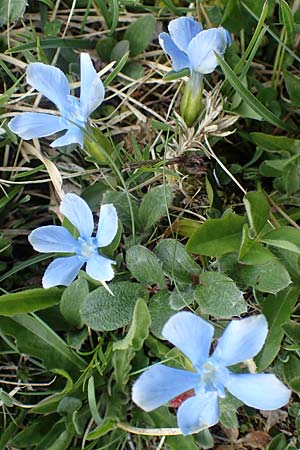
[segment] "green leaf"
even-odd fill
[[[129,282],[117,282],[109,286],[113,294],[112,296],[104,287],[100,287],[91,292],[85,299],[82,304],[80,309],[80,313],[85,324],[94,330],[103,331],[111,331],[128,325],[132,319],[133,314],[136,301],[140,298],[146,298],[147,296],[146,290],[140,284]]]
[[[285,267],[278,259],[275,258],[270,261],[261,265],[241,266],[241,279],[246,285],[250,286],[259,291],[262,292],[272,293],[275,294],[280,291],[287,287],[291,282],[290,276]]]
[[[235,90],[250,107],[267,122],[287,131],[289,131],[290,127],[276,116],[261,103],[242,83],[222,57],[215,53],[217,59],[226,77],[226,78]]]
[[[285,136],[277,136],[269,135],[264,133],[256,132],[252,132],[250,135],[255,144],[264,149],[271,152],[279,152],[277,153],[287,152],[293,154],[300,154],[300,139],[295,139],[289,138]]]
[[[298,288],[288,288],[281,292],[275,296],[270,296],[266,298],[263,304],[262,311],[267,318],[269,330],[264,347],[255,359],[259,371],[263,371],[270,365],[277,355],[280,349],[281,342],[284,336],[284,332],[282,325],[288,321],[296,303],[298,295]]]
[[[111,57],[111,61],[115,61],[118,63],[121,61],[125,54],[126,55],[129,51],[129,44],[128,40],[122,40],[118,42],[117,42],[113,49],[112,48]]]
[[[163,327],[167,321],[171,316],[175,314],[175,311],[170,307],[169,302],[169,293],[165,291],[160,291],[152,296],[149,302],[149,306],[148,306],[151,317],[151,324],[150,329],[153,334],[160,339],[164,339],[161,334]]]
[[[26,8],[27,2],[26,0],[1,0],[0,9],[0,25],[2,24],[3,25],[14,22],[22,17],[24,13]]]
[[[49,370],[56,369],[62,369],[76,377],[79,375],[79,371],[85,367],[85,363],[76,353],[71,350],[61,338],[38,317],[25,314],[18,314],[10,318],[4,317],[0,317],[0,328],[3,333],[15,337],[19,352],[40,358],[44,363],[45,367]]]
[[[66,288],[62,296],[60,304],[60,309],[61,313],[66,320],[68,322],[75,327],[81,328],[83,326],[83,322],[79,311],[82,303],[85,298],[89,293],[88,282],[84,279],[79,279],[74,281],[71,285]]]
[[[155,26],[156,22],[154,17],[151,15],[145,15],[144,17],[140,17],[129,25],[124,35],[124,39],[128,40],[130,45],[130,55],[134,57],[143,52],[148,46],[151,42],[154,36],[155,32]]]
[[[273,259],[274,259],[274,255],[266,248],[261,245],[256,239],[251,239],[249,236],[249,229],[246,223],[243,228],[242,238],[241,245],[239,252],[238,261],[244,264],[251,265],[264,264]]]
[[[295,356],[297,355],[291,354],[289,357],[288,361],[283,365],[283,372],[285,380],[289,387],[295,392],[299,394],[300,392],[300,361],[299,357]]]
[[[197,231],[192,234],[187,244],[187,251],[203,255],[219,257],[227,253],[236,252],[239,250],[242,234],[243,225],[246,221],[246,218],[230,212],[220,219],[208,219],[204,224],[200,225]]]
[[[111,59],[111,54],[112,50],[116,44],[117,42],[114,38],[110,37],[104,37],[100,39],[99,40],[96,46],[96,51],[100,58],[107,62],[112,60]]]
[[[250,225],[251,229],[258,235],[267,222],[269,215],[269,206],[267,200],[262,192],[248,192],[245,196],[243,200]]]
[[[287,250],[300,254],[300,230],[286,226],[274,230],[266,234],[261,238],[262,242],[263,242],[269,245]]]
[[[149,190],[143,198],[138,212],[138,216],[143,229],[148,230],[160,220],[163,216],[167,215],[168,211],[173,199],[173,196],[171,187],[165,185],[161,185],[153,188]]]
[[[283,433],[279,433],[274,437],[269,445],[268,444],[267,450],[287,450],[287,441],[285,436]]]
[[[2,295],[0,298],[0,315],[7,316],[11,316],[20,313],[24,313],[33,312],[44,309],[59,303],[63,290],[59,288],[41,289],[31,289],[24,291]]]
[[[289,47],[293,46],[294,36],[294,24],[293,13],[290,7],[286,1],[284,0],[280,0],[280,20],[283,25],[286,32],[287,37],[287,41],[286,42]]]
[[[292,100],[293,104],[298,105],[300,104],[300,79],[294,75],[289,72],[285,71],[283,74],[286,87],[287,90],[290,98]]]
[[[163,271],[161,263],[158,259],[155,254],[145,247],[138,245],[132,247],[127,251],[126,258],[126,262],[129,270],[134,278],[144,285],[148,286],[149,285],[156,284],[164,288],[166,284]]]
[[[282,327],[286,335],[295,342],[298,343],[300,343],[300,323],[290,320],[289,321],[283,324]]]
[[[162,263],[163,271],[172,279],[183,282],[188,283],[193,283],[193,277],[196,276],[197,277],[200,273],[200,268],[198,265],[187,252],[183,244],[174,239],[162,239],[159,243],[155,249],[155,253],[159,259]]]
[[[195,290],[194,297],[201,310],[202,314],[209,314],[218,317],[229,318],[235,315],[239,315],[247,311],[247,306],[242,293],[237,287],[234,281],[230,278],[219,272],[205,272],[200,277],[200,283]]]
[[[151,319],[146,303],[144,299],[141,298],[137,300],[134,308],[133,317],[129,330],[126,336],[121,340],[113,343],[113,350],[127,350],[129,347],[136,351],[140,350],[145,340],[149,334],[149,330]]]

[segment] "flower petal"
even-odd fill
[[[187,52],[192,69],[203,74],[207,74],[213,72],[218,65],[218,61],[215,55],[215,52],[222,56],[223,56],[228,44],[228,35],[225,29],[221,27],[217,28],[213,28],[203,31],[192,39],[188,47]]]
[[[74,248],[76,245],[76,240],[68,230],[62,226],[58,226],[50,225],[46,226],[40,227],[32,231],[28,237],[29,241],[35,250],[43,253],[56,252],[65,252],[70,253],[74,252]]]
[[[291,392],[274,374],[236,374],[230,373],[228,380],[225,385],[229,392],[249,406],[260,409],[267,410],[272,410],[280,408],[288,402],[291,394]]]
[[[132,393],[132,398],[135,403],[145,411],[150,411],[165,404],[180,394],[194,388],[199,381],[199,375],[188,371],[172,368],[161,364],[153,366],[146,370],[136,381],[133,386]]]
[[[47,268],[45,272],[43,277],[42,282],[44,288],[48,288],[59,285],[69,286],[75,278],[84,262],[83,259],[76,255],[75,256],[65,257],[60,258],[53,260]]]
[[[106,204],[101,206],[100,211],[98,228],[96,238],[98,247],[104,247],[110,244],[113,240],[117,232],[118,228],[118,217],[117,212],[115,208],[112,204]]]
[[[246,360],[255,356],[261,349],[265,341],[268,330],[268,325],[264,315],[258,315],[239,320],[234,320],[228,325],[219,341],[216,349],[213,354],[213,358],[217,358],[218,361],[226,366],[229,366]]]
[[[83,133],[80,127],[74,125],[69,127],[67,132],[62,136],[52,142],[51,147],[57,147],[64,146],[72,144],[79,144],[82,149],[83,147]]]
[[[68,107],[67,97],[70,93],[69,83],[66,77],[63,72],[59,69],[55,67],[41,63],[31,63],[28,67],[26,72],[27,76],[27,83],[33,87],[50,100],[61,110]]]
[[[208,392],[209,393],[197,395],[188,399],[179,407],[177,415],[178,425],[184,435],[200,432],[200,431],[216,424],[219,420],[218,397],[216,393]]]
[[[167,55],[171,58],[172,62],[172,67],[174,71],[179,71],[185,68],[190,68],[190,63],[188,58],[186,54],[180,50],[179,49],[172,40],[169,35],[169,34],[164,32],[159,35],[159,42],[162,48]]]
[[[88,53],[81,53],[80,59],[81,65],[81,84],[80,97],[81,111],[86,120],[92,112],[103,102],[105,93],[103,84],[96,71],[93,65],[90,57]]]
[[[87,262],[86,269],[87,274],[96,280],[101,281],[110,281],[115,276],[114,271],[111,264],[115,264],[115,261],[109,259],[100,255],[101,254],[97,254],[90,257]]]
[[[23,139],[27,139],[38,138],[48,136],[60,131],[64,130],[66,127],[64,122],[61,117],[49,114],[44,113],[26,112],[27,113],[22,113],[16,116],[10,121],[8,125],[11,131],[12,131],[18,135]]]
[[[171,38],[177,47],[182,51],[186,53],[188,46],[190,42],[196,35],[202,31],[202,25],[191,17],[182,17],[175,19],[170,22],[168,28]]]
[[[67,193],[64,197],[61,203],[60,208],[60,212],[76,227],[80,234],[80,236],[87,239],[91,237],[93,231],[94,225],[93,217],[92,212],[89,207],[87,203],[77,195],[72,193]]]
[[[166,323],[162,331],[162,335],[174,345],[180,349],[191,361],[195,368],[199,368],[203,362],[207,360],[214,331],[214,327],[210,324],[191,312],[179,312],[171,317]]]

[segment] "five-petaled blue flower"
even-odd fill
[[[81,53],[80,57],[81,69],[81,82],[80,99],[70,95],[70,87],[67,78],[61,70],[55,67],[41,63],[30,63],[26,71],[27,77],[27,83],[44,95],[56,105],[61,113],[61,117],[45,113],[28,112],[22,113],[16,116],[10,121],[8,125],[10,129],[24,139],[38,138],[48,136],[60,131],[67,130],[65,134],[54,141],[50,147],[58,147],[76,143],[83,147],[83,130],[86,126],[89,116],[102,102],[104,98],[104,87],[92,64],[89,54],[85,53]]]
[[[189,358],[195,369],[195,373],[162,365],[156,365],[149,368],[138,378],[133,387],[133,401],[145,411],[150,411],[164,404],[181,394],[194,388],[195,395],[185,401],[179,408],[177,413],[178,425],[184,435],[198,432],[217,423],[219,419],[218,397],[225,398],[226,390],[249,406],[260,409],[269,410],[277,409],[287,403],[292,392],[272,374],[253,374],[245,373],[237,374],[226,368],[251,358],[257,354],[263,346],[268,331],[267,322],[264,316],[260,315],[238,320],[233,320],[226,328],[214,352],[209,357],[209,352],[214,331],[214,327],[193,313],[187,312],[179,312],[168,320],[163,329],[163,336],[180,349]]]
[[[195,71],[204,75],[213,72],[218,65],[218,61],[216,57],[215,52],[222,57],[231,41],[230,35],[228,31],[222,27],[214,28],[203,30],[201,24],[196,21],[191,17],[180,17],[170,22],[168,27],[169,33],[162,32],[159,36],[159,42],[165,53],[169,55],[172,61],[173,71],[179,71],[186,68],[190,69],[191,73]]]
[[[44,288],[60,285],[68,286],[75,278],[84,263],[86,263],[86,271],[93,279],[103,282],[111,280],[114,276],[114,272],[112,266],[115,262],[103,256],[99,253],[98,248],[104,247],[110,244],[116,235],[118,228],[118,219],[115,207],[111,204],[102,205],[100,209],[99,223],[96,236],[92,238],[94,224],[92,212],[86,202],[75,194],[69,193],[64,196],[60,208],[60,212],[75,226],[78,231],[80,236],[76,239],[65,227],[52,225],[40,227],[33,231],[29,236],[29,240],[35,250],[45,253],[72,253],[76,254],[72,256],[61,257],[51,262],[45,272],[42,282]]]

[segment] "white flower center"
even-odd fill
[[[97,247],[93,241],[92,237],[88,240],[80,237],[78,239],[78,245],[76,251],[77,254],[82,257],[86,259],[88,259],[92,256],[99,253]]]

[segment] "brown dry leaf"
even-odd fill
[[[62,200],[64,194],[62,189],[63,181],[60,173],[55,164],[48,158],[41,153],[40,149],[36,145],[35,147],[30,144],[26,142],[23,142],[23,147],[26,151],[26,153],[34,156],[40,160],[45,166],[51,180],[53,184],[55,190],[60,200]]]
[[[238,443],[244,445],[242,446],[249,447],[255,449],[264,449],[268,445],[271,440],[271,439],[270,435],[266,432],[257,430],[259,431],[252,431],[238,441]]]
[[[288,416],[288,412],[281,410],[273,410],[269,411],[261,410],[260,412],[262,416],[266,418],[267,420],[265,426],[265,431],[269,431],[271,428],[277,424],[281,424],[285,421]]]

